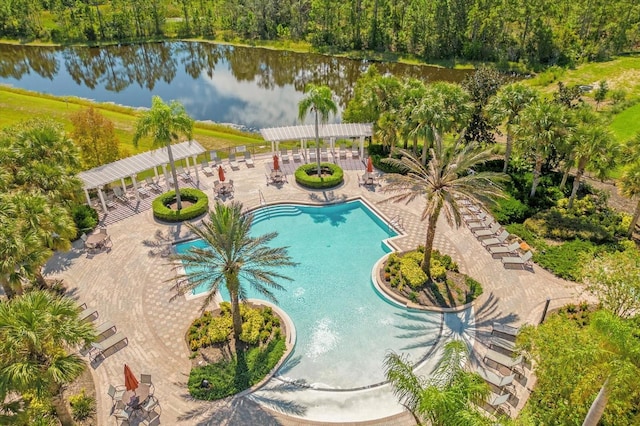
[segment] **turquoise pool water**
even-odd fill
[[[294,280],[283,283],[287,290],[277,294],[278,304],[293,320],[297,333],[297,341],[293,352],[277,373],[283,378],[319,388],[336,389],[351,389],[369,386],[384,381],[384,355],[390,350],[409,354],[414,362],[425,356],[434,344],[440,329],[441,318],[440,314],[411,311],[388,302],[378,294],[371,281],[371,273],[374,263],[390,250],[383,240],[396,235],[394,231],[360,201],[320,207],[293,205],[282,205],[263,208],[255,212],[252,233],[257,236],[277,230],[278,236],[273,241],[274,246],[289,246],[289,253],[299,265],[283,272]],[[178,245],[175,250],[182,252],[202,242],[196,241]],[[250,298],[261,298],[247,287]],[[228,300],[227,291],[220,291],[223,299]]]

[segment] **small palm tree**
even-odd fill
[[[166,146],[172,171],[173,180],[175,186],[177,209],[181,210],[182,206],[177,176],[171,147],[171,143],[178,140],[180,134],[184,134],[191,141],[194,122],[186,112],[183,105],[176,101],[172,101],[169,105],[165,104],[161,98],[157,96],[153,96],[151,109],[147,111],[138,119],[133,139],[134,146],[136,146],[141,138],[151,134],[154,146]]]
[[[458,424],[471,425],[488,425],[493,423],[475,408],[474,404],[479,405],[486,399],[490,391],[489,387],[478,374],[466,371],[464,367],[468,359],[468,348],[462,340],[452,340],[445,345],[443,356],[439,361],[433,374],[429,380],[415,375],[412,364],[408,361],[407,357],[392,352],[385,356],[385,374],[393,389],[394,393],[405,407],[410,411],[419,424],[423,422],[436,426],[440,425],[445,426]]]
[[[620,192],[626,197],[632,199],[640,195],[640,160],[636,160],[635,162],[628,166],[624,171],[619,181],[620,187]],[[631,237],[640,217],[640,200],[639,198],[628,231],[628,235]],[[639,137],[635,139],[640,139],[640,135]]]
[[[188,228],[207,245],[202,248],[192,248],[187,252],[175,255],[173,259],[180,262],[187,272],[178,276],[178,283],[187,278],[188,285],[177,287],[178,292],[174,297],[181,295],[201,285],[206,285],[210,292],[203,302],[202,310],[211,302],[221,285],[225,285],[230,295],[235,340],[238,342],[242,331],[242,320],[238,304],[246,299],[246,291],[241,280],[247,283],[269,300],[275,302],[276,298],[270,289],[280,290],[284,289],[277,281],[291,279],[276,271],[277,268],[296,265],[288,255],[286,247],[272,248],[267,245],[278,235],[274,232],[258,237],[249,236],[253,218],[251,214],[242,214],[242,204],[234,202],[228,205],[218,202],[206,221],[200,227],[187,223]]]
[[[448,224],[457,226],[461,225],[461,212],[456,200],[462,197],[478,204],[486,204],[489,200],[505,196],[498,183],[508,179],[508,175],[491,172],[474,172],[473,169],[491,158],[490,150],[479,150],[470,145],[461,144],[461,137],[450,149],[438,144],[430,150],[431,158],[426,166],[422,165],[420,160],[405,150],[400,150],[401,159],[390,158],[382,160],[407,173],[405,174],[388,174],[387,179],[388,184],[381,188],[383,192],[396,194],[384,200],[387,201],[408,203],[419,197],[424,197],[425,205],[421,218],[428,221],[424,255],[421,268],[431,278],[430,265],[431,255],[437,222],[441,212],[444,209]]]
[[[315,115],[315,128],[317,168],[317,175],[321,176],[319,136],[319,117],[324,125],[328,122],[330,113],[337,114],[337,107],[333,99],[333,95],[330,88],[326,86],[318,86],[310,84],[305,87],[304,93],[307,94],[298,104],[299,114],[299,119],[303,122],[309,112],[313,111]]]
[[[39,396],[53,396],[59,393],[61,386],[72,381],[79,376],[85,367],[85,361],[74,351],[70,353],[70,349],[87,344],[95,339],[95,331],[92,324],[81,321],[78,317],[79,310],[74,300],[64,297],[58,297],[47,291],[32,291],[0,305],[0,398],[4,399],[6,392],[10,391],[34,393]]]

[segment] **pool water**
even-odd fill
[[[397,234],[360,200],[336,205],[317,207],[294,205],[281,205],[262,208],[254,212],[253,236],[278,231],[278,236],[271,242],[275,246],[287,246],[289,254],[299,266],[284,269],[284,274],[292,278],[291,282],[283,281],[286,291],[275,291],[279,306],[290,316],[296,327],[297,339],[292,353],[277,373],[281,378],[319,388],[330,389],[352,389],[370,386],[384,381],[384,356],[389,350],[409,354],[414,362],[423,358],[435,344],[440,330],[441,314],[413,311],[389,302],[380,296],[371,281],[372,266],[391,249],[383,241]],[[203,242],[196,241],[177,245],[177,251],[182,252]],[[260,295],[247,287],[249,297],[260,299]],[[221,289],[222,299],[229,300],[226,289]]]

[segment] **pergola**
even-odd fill
[[[373,126],[371,123],[343,123],[339,124],[325,124],[319,125],[319,140],[329,140],[330,148],[333,152],[336,139],[351,139],[358,138],[360,158],[364,156],[364,138],[372,136]],[[300,140],[302,149],[306,156],[307,152],[307,140],[316,140],[315,125],[299,125],[293,126],[266,128],[260,130],[262,137],[267,141],[271,142],[271,149],[274,154],[279,151],[279,142],[290,140]]]
[[[103,192],[104,186],[120,180],[124,192],[126,192],[125,178],[131,178],[134,188],[135,199],[140,199],[136,177],[138,173],[152,169],[157,179],[158,177],[157,167],[162,166],[168,190],[167,167],[169,160],[167,147],[146,152],[129,157],[85,171],[79,173],[78,177],[83,181],[83,187],[87,201],[91,205],[89,189],[97,189],[99,198],[104,212],[108,211]],[[196,178],[199,182],[196,157],[206,151],[197,141],[188,141],[170,146],[175,161],[185,159],[188,169],[190,156],[192,158]]]

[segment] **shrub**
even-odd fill
[[[432,280],[436,280],[440,281],[445,279],[446,277],[446,269],[441,263],[439,260],[433,258],[431,259],[430,270]]]
[[[69,400],[72,412],[73,419],[77,421],[81,421],[87,419],[91,417],[95,414],[96,410],[96,402],[94,398],[86,395],[85,391],[86,390],[82,389],[81,393],[70,397]]]
[[[566,279],[577,281],[581,279],[583,265],[591,259],[596,251],[596,247],[594,243],[577,239],[560,245],[549,247],[545,250],[534,254],[534,261],[557,276]]]
[[[343,169],[332,163],[321,163],[322,170],[330,173],[330,176],[322,177],[313,174],[317,169],[317,163],[310,163],[301,166],[296,170],[295,175],[296,182],[303,187],[314,189],[323,189],[335,187],[343,183]]]
[[[209,207],[208,196],[203,192],[193,188],[185,188],[180,190],[181,198],[184,201],[188,201],[193,203],[190,207],[185,207],[181,210],[172,210],[167,206],[176,201],[175,191],[169,191],[159,196],[153,201],[152,206],[154,217],[160,220],[170,222],[179,222],[195,218],[207,212]]]
[[[452,259],[449,255],[443,255],[437,250],[432,250],[432,259],[437,261],[448,271],[459,272],[459,268],[457,264]],[[419,249],[424,254],[424,247],[420,245]]]
[[[469,293],[467,295],[467,303],[479,297],[483,293],[483,289],[481,284],[473,278],[466,276],[465,281],[469,289]]]
[[[412,289],[417,289],[423,286],[427,280],[427,276],[420,266],[420,263],[416,262],[415,256],[407,255],[402,257],[400,264],[400,272],[402,277],[410,287]]]
[[[71,211],[72,216],[77,229],[77,233],[75,239],[79,239],[83,232],[84,233],[88,234],[97,226],[99,219],[98,212],[93,208],[87,205],[82,204],[73,207]]]
[[[495,219],[500,223],[506,224],[511,223],[521,223],[528,217],[529,207],[516,198],[509,197],[507,198],[498,198],[495,206],[492,206],[491,211]]]

